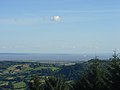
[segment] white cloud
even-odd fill
[[[56,21],[57,22],[61,20],[61,17],[59,16],[52,16],[51,19],[52,21]]]

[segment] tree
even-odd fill
[[[51,76],[50,77],[46,77],[45,80],[41,80],[40,77],[36,77],[31,80],[29,85],[30,89],[31,90],[69,90],[69,85],[66,81],[65,82],[61,76],[57,77]]]
[[[37,76],[36,76],[32,79],[31,80],[29,83],[29,86],[30,90],[44,90],[44,85],[41,79]]]
[[[45,79],[45,90],[69,90],[69,86],[67,82],[63,80],[63,78],[61,76],[57,77],[52,76]]]
[[[114,57],[112,57],[109,70],[110,74],[110,81],[112,82],[111,89],[112,90],[120,90],[120,60],[117,53],[116,52],[115,50],[113,56]]]
[[[109,90],[110,88],[110,82],[106,76],[106,74],[100,67],[100,63],[98,59],[97,60],[96,59],[92,60],[90,63],[89,61],[90,66],[88,68],[82,76],[78,81],[75,81],[74,85],[73,83],[74,90]]]

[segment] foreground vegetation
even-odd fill
[[[96,57],[93,59],[89,60],[85,62],[78,62],[75,64],[72,63],[74,62],[68,62],[63,64],[59,63],[47,63],[29,62],[1,62],[0,69],[0,90],[120,90],[120,59],[116,53],[116,51],[109,60],[101,60]]]
[[[43,63],[39,62],[28,62],[18,61],[20,62],[16,61],[0,61],[0,90],[24,90],[28,89],[28,83],[30,80],[32,78],[36,76],[39,76],[44,79],[44,77],[54,75],[56,74],[57,75],[61,69],[63,65],[64,66],[70,66],[72,64],[73,66],[74,62],[70,62],[62,61],[56,62],[52,61],[50,62],[52,63],[48,63],[51,61],[42,62]]]

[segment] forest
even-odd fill
[[[120,90],[120,60],[119,56],[115,51],[114,53],[109,60],[102,60],[97,57],[87,61],[77,62],[71,62],[53,63],[49,63],[31,62],[25,62],[5,61],[1,61],[0,64],[0,90]]]

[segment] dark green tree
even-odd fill
[[[90,63],[89,61],[90,66],[88,68],[79,80],[74,83],[76,84],[73,84],[74,90],[109,90],[110,88],[110,82],[106,76],[106,74],[100,67],[100,60],[99,59],[96,59],[92,60]]]
[[[30,80],[29,85],[30,90],[44,90],[44,85],[41,79],[39,78],[41,77],[35,76],[34,78]]]
[[[56,77],[52,76],[48,76],[50,77],[46,77],[43,81],[43,78],[41,81],[40,77],[36,77],[31,80],[29,84],[29,86],[30,90],[70,90],[69,86],[70,88],[70,84],[69,84],[64,80],[63,80],[62,76]]]
[[[65,82],[61,76],[57,77],[52,76],[45,79],[45,90],[69,90],[69,85],[66,81]]]
[[[111,59],[110,68],[109,67],[110,77],[110,81],[112,82],[111,89],[112,90],[120,90],[120,60],[118,55],[115,50],[113,56]]]
[[[8,83],[8,87],[13,90],[14,90],[14,87],[11,81]]]

